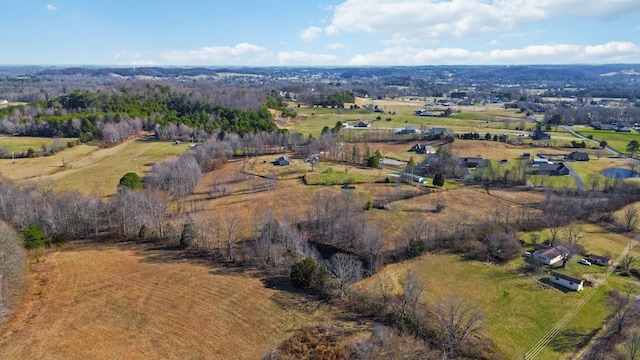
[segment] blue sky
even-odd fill
[[[392,0],[305,0],[291,1],[271,0],[196,1],[144,0],[56,0],[46,1],[24,0],[0,0],[3,15],[0,24],[0,65],[113,65],[202,66],[352,66],[493,64],[640,63],[640,0],[428,0],[414,1]]]

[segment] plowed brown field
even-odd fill
[[[73,244],[66,249],[46,255],[41,263],[33,265],[34,284],[28,297],[0,336],[0,358],[7,359],[256,359],[286,338],[303,323],[307,324],[319,315],[317,308],[304,310],[301,306],[304,302],[301,296],[268,288],[260,279],[198,264],[174,256],[170,250],[146,250],[127,245],[109,245]]]

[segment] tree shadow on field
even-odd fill
[[[586,332],[573,328],[566,329],[558,333],[553,340],[549,343],[549,347],[555,351],[561,353],[575,352],[587,345],[592,337],[597,333],[598,329],[594,329],[592,332]]]

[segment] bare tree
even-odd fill
[[[621,260],[620,262],[620,266],[626,271],[628,272],[633,264],[634,263],[636,262],[637,258],[629,253],[627,253]]]
[[[398,321],[402,323],[406,322],[411,317],[415,316],[422,294],[426,287],[424,281],[420,279],[414,271],[409,271],[404,279],[401,283],[402,287],[402,292],[399,297],[398,301],[394,306],[394,312]]]
[[[600,185],[601,181],[601,175],[600,175],[596,173],[590,173],[587,177],[587,183],[588,183],[591,190],[592,191],[593,191]]]
[[[562,230],[561,236],[562,240],[562,244],[565,248],[563,252],[563,262],[562,266],[564,267],[567,261],[570,261],[575,254],[581,251],[582,246],[581,244],[583,237],[581,228],[574,225],[570,225]]]
[[[636,205],[632,204],[624,208],[622,215],[625,227],[627,231],[631,231],[635,229],[637,225],[639,216],[640,214]]]
[[[17,294],[26,274],[25,263],[25,253],[21,245],[21,239],[14,230],[4,223],[0,222],[0,324],[3,318],[10,313],[13,296]]]
[[[612,311],[611,318],[617,334],[623,330],[629,319],[634,315],[636,309],[635,302],[632,298],[629,293],[624,294],[614,289],[607,294],[607,304]]]
[[[239,218],[235,213],[231,212],[226,216],[224,229],[223,229],[226,247],[226,255],[228,259],[232,258],[234,254],[234,247],[236,239],[238,235]]]
[[[640,353],[640,332],[637,328],[632,331],[631,337],[625,342],[624,346],[629,353],[629,360],[635,360],[639,359]]]
[[[447,359],[455,356],[461,345],[468,340],[470,336],[480,331],[484,328],[482,321],[484,316],[481,310],[474,305],[456,296],[449,296],[441,303],[437,305],[435,313],[438,320],[442,333],[442,344],[443,358]]]
[[[346,294],[348,285],[360,279],[362,271],[362,264],[356,257],[343,253],[336,253],[331,257],[329,261],[325,262],[325,268],[330,275],[334,278],[335,288],[333,291],[333,295],[337,297],[344,297]]]

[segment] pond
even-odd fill
[[[609,168],[601,171],[602,174],[608,177],[613,178],[618,178],[622,179],[627,178],[636,178],[640,177],[640,173],[634,172],[628,169],[620,168]]]

